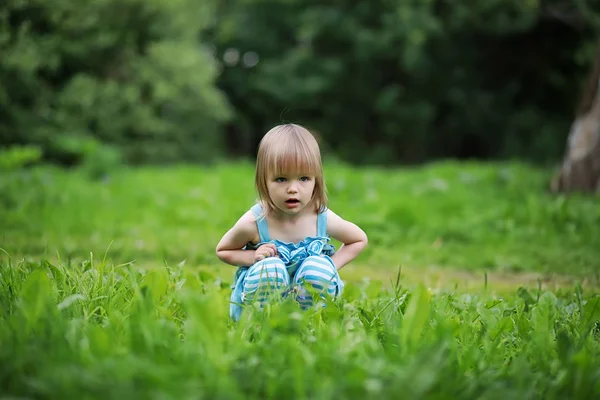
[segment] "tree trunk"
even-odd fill
[[[560,169],[551,181],[551,188],[553,192],[585,192],[600,193],[600,68],[600,47],[597,55],[594,69],[591,75],[579,109],[576,114],[576,118],[571,127],[567,142],[566,152]]]

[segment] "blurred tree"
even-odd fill
[[[220,3],[218,23],[214,25],[213,39],[225,67],[218,81],[236,110],[236,118],[227,125],[233,154],[253,155],[259,137],[273,124],[288,121],[300,122],[319,132],[327,147],[348,161],[362,163],[417,162],[440,157],[477,158],[522,157],[549,162],[559,158],[570,121],[569,108],[576,96],[581,74],[589,68],[600,10],[583,1],[492,0],[469,4],[447,0],[373,1],[363,2],[344,0],[325,3],[314,0],[232,0]],[[246,63],[249,58],[259,63]]]
[[[121,151],[128,162],[187,160],[201,161],[214,158],[223,145],[218,134],[222,122],[231,115],[226,99],[214,86],[218,70],[210,50],[199,42],[202,32],[214,19],[215,1],[173,0],[4,0],[0,5],[0,146],[33,144],[42,147],[45,158],[65,163],[75,163],[92,149],[101,149],[94,143],[107,144]]]
[[[579,108],[569,134],[564,158],[561,168],[553,180],[552,189],[556,192],[570,192],[574,191],[591,192],[600,192],[600,61],[600,44],[597,53],[595,65],[591,73]]]
[[[572,116],[569,112],[582,76],[589,71],[598,34],[600,3],[581,0],[492,0],[471,4],[441,0],[389,0],[320,2],[316,0],[171,0],[6,0],[0,4],[0,146],[37,145],[43,148],[45,157],[68,164],[90,156],[97,165],[115,160],[120,151],[130,163],[182,160],[205,161],[219,156],[226,147],[232,155],[253,156],[260,136],[274,124],[289,121],[299,122],[318,132],[326,149],[353,163],[419,162],[441,157],[475,158],[522,157],[551,163],[560,158]]]

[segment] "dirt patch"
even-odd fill
[[[600,278],[596,276],[573,276],[567,275],[530,272],[503,272],[491,271],[487,272],[464,270],[444,267],[433,266],[425,268],[407,267],[401,267],[400,285],[407,285],[422,284],[432,289],[448,290],[449,289],[473,292],[487,291],[492,292],[512,292],[520,287],[531,288],[536,288],[540,287],[545,290],[555,291],[561,288],[572,288],[579,283],[586,290],[600,292]],[[378,280],[389,286],[396,282],[399,268],[389,269],[360,266],[349,266],[341,271],[342,279],[351,282],[358,282],[367,280]]]

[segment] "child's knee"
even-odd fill
[[[296,274],[295,281],[298,284],[310,285],[314,290],[325,292],[330,295],[337,295],[337,273],[334,265],[325,257],[311,256],[306,259]]]
[[[244,280],[242,298],[245,301],[253,301],[256,293],[260,293],[260,298],[255,300],[263,301],[270,292],[277,292],[288,286],[290,278],[284,263],[279,258],[268,258],[258,262],[250,267]]]

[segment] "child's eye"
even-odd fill
[[[278,182],[285,182],[286,180],[286,178],[282,177],[279,177],[275,178],[275,181]]]
[[[310,180],[311,179],[307,176],[304,176],[300,178],[300,181],[305,182]]]

